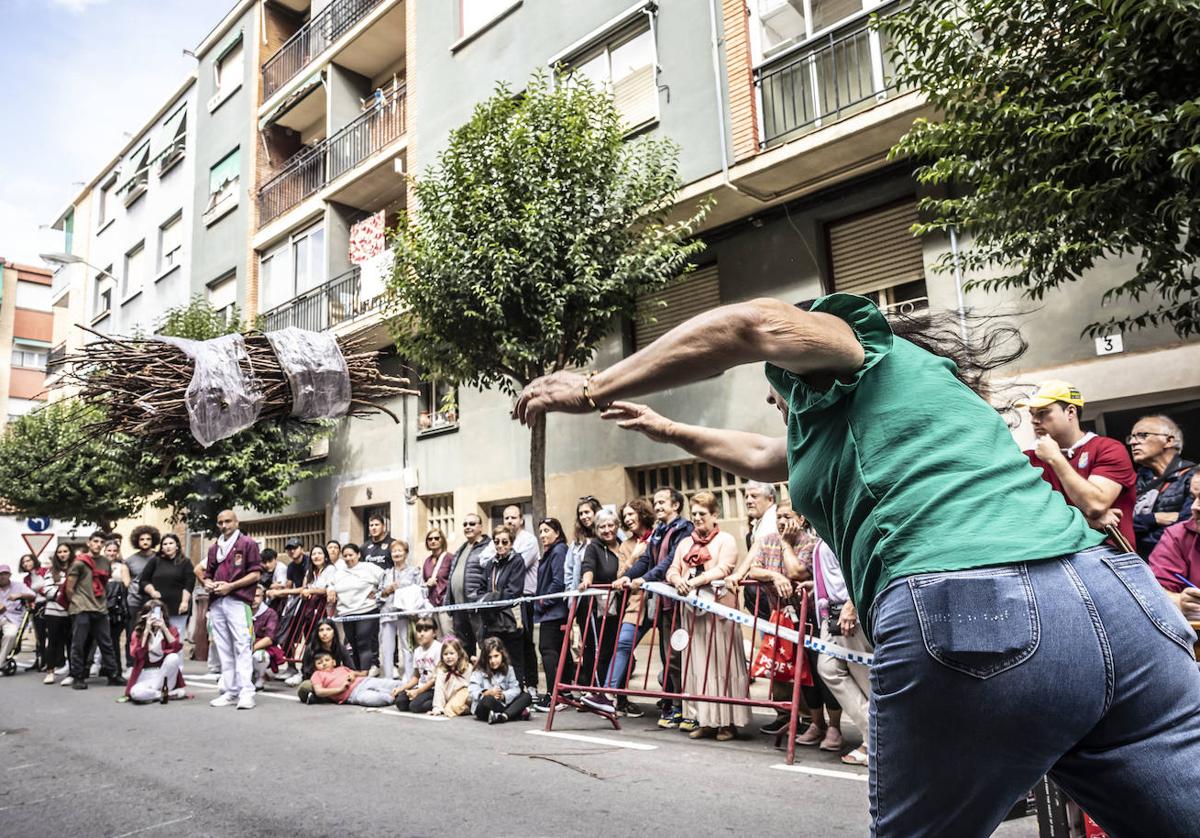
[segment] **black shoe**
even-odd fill
[[[629,718],[639,718],[645,716],[645,710],[635,703],[626,699],[624,700],[618,699],[616,707],[618,712]]]
[[[314,692],[308,692],[304,698],[304,703],[307,705],[315,705],[317,697]]]
[[[765,735],[777,735],[787,730],[790,720],[787,714],[777,713],[776,719],[759,728],[760,732]]]
[[[502,712],[490,711],[488,721],[489,725],[504,723],[509,720],[507,715]]]
[[[106,682],[108,686],[127,686],[127,680],[119,675],[109,675]]]
[[[80,680],[75,680],[71,685],[72,690],[86,690],[88,687],[86,681]]]

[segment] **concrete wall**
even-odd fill
[[[450,131],[469,119],[475,104],[489,97],[500,80],[519,92],[535,70],[548,70],[547,60],[631,7],[633,0],[594,0],[588,3],[555,3],[527,2],[453,53],[449,48],[459,39],[458,3],[424,3],[415,13],[415,43],[421,59],[410,62],[411,95],[418,97],[419,122],[413,129],[420,139],[418,154],[410,159],[414,173],[424,170],[445,144]],[[681,173],[685,183],[720,169],[718,122],[710,48],[711,38],[707,0],[678,0],[660,4],[656,20],[660,95],[660,121],[653,133],[674,139],[682,145]]]
[[[213,47],[199,56],[197,88],[197,148],[195,158],[195,183],[192,203],[196,220],[193,233],[191,294],[204,294],[208,284],[232,271],[237,275],[239,301],[246,300],[248,240],[250,225],[254,215],[253,168],[256,152],[253,127],[259,76],[257,15],[260,4],[252,4],[226,34],[215,41]],[[240,194],[237,208],[207,226],[201,218],[209,201],[209,170],[235,148],[240,148]],[[214,60],[240,31],[243,41],[244,80],[239,90],[210,111],[209,104],[215,92]]]

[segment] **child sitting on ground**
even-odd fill
[[[286,657],[282,649],[277,643],[279,617],[275,610],[264,603],[265,588],[260,584],[256,589],[253,604],[253,630],[254,644],[252,648],[252,662],[255,690],[264,690],[267,670],[278,672],[279,664],[285,661]]]
[[[422,616],[417,618],[415,626],[417,646],[412,655],[413,665],[413,673],[395,699],[395,707],[402,712],[427,713],[432,709],[437,668],[441,653],[441,643],[436,640],[436,628],[433,618],[429,616]]]
[[[532,699],[528,692],[523,691],[503,643],[498,637],[490,637],[484,640],[475,668],[470,677],[468,686],[472,712],[477,720],[494,724],[503,723],[515,718],[527,720]]]
[[[347,666],[348,658],[343,646],[338,639],[336,624],[327,618],[322,618],[311,633],[305,645],[301,668],[302,681],[299,685],[298,694],[300,701],[306,704],[312,704],[323,701],[313,692],[311,678],[316,669],[315,664],[315,655],[320,652],[326,652],[332,655],[336,666]]]
[[[344,666],[336,666],[332,653],[321,651],[315,655],[315,671],[312,677],[313,692],[318,696],[340,704],[346,703],[368,707],[382,707],[392,704],[404,685],[398,680],[368,677],[366,672],[356,671]]]
[[[467,712],[469,701],[469,691],[468,687],[470,662],[459,640],[454,637],[448,637],[441,645],[441,660],[436,674],[432,708],[429,714],[450,717],[458,716]]]
[[[134,703],[167,702],[168,698],[181,699],[186,697],[180,654],[182,644],[174,630],[167,624],[162,600],[151,600],[145,603],[130,638],[130,660],[133,669],[124,694]]]

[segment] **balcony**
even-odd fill
[[[302,26],[262,67],[262,82],[264,99],[268,98],[304,69],[313,60],[384,0],[335,0],[324,9]]]
[[[366,111],[331,136],[292,158],[281,171],[266,182],[258,191],[259,227],[264,226],[341,176],[345,174],[403,135],[406,127],[405,88],[399,87],[375,100]]]
[[[313,331],[322,331],[335,327],[360,315],[379,307],[382,299],[381,295],[364,299],[360,267],[356,266],[345,273],[262,314],[258,317],[257,327],[264,331],[272,331],[292,326]]]
[[[900,92],[891,74],[891,64],[884,35],[870,29],[867,18],[858,18],[845,26],[805,42],[755,71],[754,83],[758,90],[763,131],[761,146],[768,147],[792,140],[863,110]]]
[[[67,353],[67,349],[65,341],[51,348],[48,355],[47,366],[48,374],[52,374],[58,371],[58,367],[62,364],[66,357]]]

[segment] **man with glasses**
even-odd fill
[[[1137,495],[1133,518],[1133,526],[1137,541],[1137,552],[1146,559],[1161,539],[1166,527],[1188,518],[1185,508],[1189,500],[1188,486],[1196,464],[1182,458],[1183,434],[1177,423],[1166,415],[1148,415],[1139,419],[1126,439],[1131,448],[1133,460],[1137,467]]]
[[[464,541],[454,555],[451,567],[446,604],[457,605],[476,602],[485,590],[485,578],[480,562],[484,551],[491,546],[491,540],[484,532],[480,516],[469,512],[464,518],[462,525]],[[453,631],[470,657],[475,657],[477,650],[477,642],[482,636],[482,623],[478,612],[460,610],[452,612]]]
[[[1130,550],[1134,542],[1133,517],[1136,477],[1129,454],[1118,440],[1082,431],[1080,423],[1084,400],[1078,389],[1063,381],[1048,381],[1041,384],[1033,396],[1015,403],[1016,407],[1028,407],[1038,439],[1034,449],[1025,452],[1034,466],[1041,469],[1043,478],[1073,506],[1080,510],[1093,528],[1101,530],[1110,525],[1115,526],[1128,546],[1114,543],[1114,547]]]

